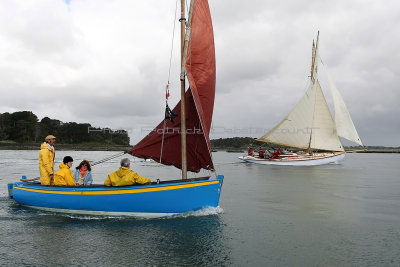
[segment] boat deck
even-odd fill
[[[118,186],[118,188],[130,187],[135,186],[149,185],[166,184],[170,184],[186,182],[201,181],[205,181],[210,179],[210,175],[205,177],[189,178],[185,180],[180,179],[174,180],[169,180],[152,182],[144,184],[138,184],[123,186]],[[38,187],[36,186],[45,187],[52,187],[73,188],[116,188],[114,187],[106,186],[103,184],[93,184],[89,186],[64,186],[44,185],[40,184],[40,182],[33,182],[31,183],[26,183],[25,186],[33,186]]]

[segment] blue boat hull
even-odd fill
[[[223,179],[223,175],[219,175],[215,180],[202,180],[183,182],[166,183],[117,187],[69,187],[47,186],[24,182],[19,182],[9,185],[10,196],[19,204],[35,208],[59,212],[102,215],[158,216],[181,213],[198,210],[207,207],[217,207],[219,202]]]

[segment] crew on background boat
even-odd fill
[[[83,160],[75,169],[73,172],[76,185],[91,185],[93,181],[91,170],[91,167],[89,161],[85,160]]]
[[[41,144],[39,156],[39,162],[40,178],[41,184],[45,185],[49,185],[53,184],[54,180],[54,161],[55,153],[54,144],[56,140],[56,137],[52,135],[48,135],[45,139],[45,142]]]
[[[264,149],[263,151],[262,147],[260,147],[258,152],[259,156],[259,158],[264,158]]]
[[[137,184],[143,184],[151,182],[151,178],[145,178],[141,176],[135,172],[130,169],[130,160],[127,158],[123,158],[125,159],[122,159],[120,164],[121,166],[118,170],[108,175],[108,176],[104,183],[105,186],[123,186]]]
[[[276,149],[278,150],[275,150],[272,156],[273,160],[275,158],[279,158],[280,157],[282,153],[280,148]]]
[[[70,168],[72,167],[73,163],[73,159],[71,156],[68,156],[64,157],[63,162],[59,165],[59,169],[55,172],[54,177],[54,185],[59,186],[75,186],[75,181],[74,176]]]
[[[248,154],[249,156],[253,156],[254,154],[253,148],[250,146],[248,148]]]

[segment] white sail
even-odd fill
[[[313,123],[312,134],[311,139],[311,143],[310,147],[313,149],[317,149],[333,151],[344,151],[343,147],[337,134],[336,127],[331,114],[325,98],[320,85],[319,80],[316,81],[315,90],[316,95],[315,100],[315,105]]]
[[[291,112],[275,127],[258,140],[262,141],[294,147],[333,151],[345,151],[339,137],[340,136],[361,144],[361,142],[356,131],[346,107],[339,93],[328,75],[335,104],[335,122],[333,119],[325,98],[318,80],[318,65],[319,61],[318,46],[318,36],[314,47],[313,42],[312,59],[312,66],[311,71],[310,84],[304,96]]]
[[[277,125],[267,133],[259,139],[262,141],[307,149],[309,145],[311,130],[313,126],[313,119],[315,100],[315,85],[313,87],[311,82],[305,94],[292,111]]]
[[[324,69],[326,73],[331,91],[333,99],[335,112],[335,122],[337,130],[338,135],[348,140],[356,143],[360,145],[363,145],[355,127],[344,101],[334,83],[332,77],[331,77],[326,65],[324,65]]]
[[[306,149],[310,147],[313,149],[336,151],[344,151],[341,143],[337,135],[335,125],[331,115],[319,83],[317,79],[314,86],[311,82],[305,94],[292,111],[277,125],[271,130],[259,139],[267,142],[302,148]]]
[[[294,108],[281,122],[259,139],[261,141],[285,145],[295,147],[307,149],[310,147],[310,141],[312,132],[315,107],[316,87],[316,83],[318,68],[318,60],[313,60],[316,56],[317,52],[318,39],[315,47],[313,46],[312,55],[313,53],[312,61],[311,80],[306,93]]]

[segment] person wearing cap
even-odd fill
[[[118,170],[108,175],[108,176],[104,183],[105,186],[123,186],[137,184],[143,184],[151,182],[151,178],[145,178],[141,176],[135,172],[130,169],[130,160],[127,158],[123,158],[125,159],[122,159],[120,164],[121,166]]]
[[[55,153],[54,144],[56,140],[56,137],[52,135],[48,135],[45,139],[45,142],[41,144],[39,156],[39,162],[40,178],[41,184],[45,185],[49,185],[53,184],[54,165],[54,161]]]
[[[54,177],[54,185],[57,186],[75,186],[75,179],[73,173],[70,168],[71,168],[73,163],[73,159],[71,156],[68,156],[64,157],[63,162],[59,165],[59,169],[55,172]]]

